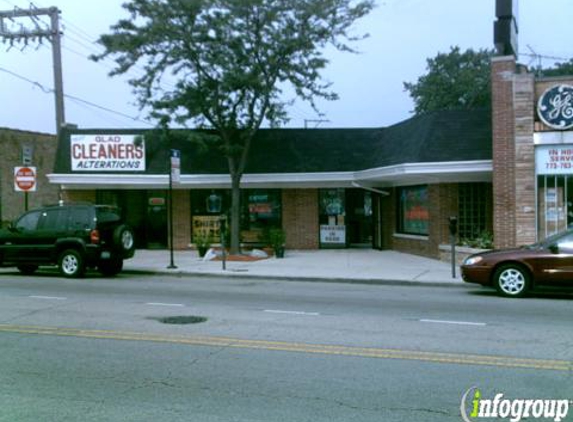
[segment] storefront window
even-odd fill
[[[210,242],[217,243],[220,239],[220,216],[226,214],[230,206],[231,200],[230,191],[224,190],[196,190],[191,192],[192,226],[192,240],[195,244],[201,238]]]
[[[253,243],[267,242],[268,232],[271,228],[277,228],[281,227],[281,191],[269,189],[258,189],[254,190],[244,190],[242,193],[242,206],[241,237],[243,242]]]
[[[398,197],[399,201],[398,207],[399,211],[398,216],[398,230],[400,233],[417,235],[429,235],[429,211],[428,186],[416,186],[414,187],[408,187],[400,188]]]
[[[492,197],[492,186],[488,183],[460,183],[458,190],[458,234],[461,239],[474,239],[486,233],[490,233],[492,228],[490,221]]]
[[[537,204],[538,226],[538,239],[540,240],[573,226],[573,147],[566,145],[541,145],[536,147],[536,167],[538,200]]]
[[[265,243],[267,235],[269,229],[281,227],[281,191],[276,189],[243,189],[241,193],[241,242],[250,243]],[[192,192],[191,197],[193,236],[200,233],[210,237],[215,241],[220,238],[219,221],[221,215],[229,217],[231,202],[231,190],[197,190]]]
[[[557,233],[573,225],[573,176],[557,175],[547,175],[543,176],[538,176],[538,238],[542,239]]]
[[[320,228],[320,245],[324,248],[346,247],[346,223],[345,200],[345,190],[341,188],[337,189],[323,189],[319,191],[319,196],[320,214],[319,218]]]

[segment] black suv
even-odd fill
[[[33,274],[40,265],[58,265],[61,273],[67,277],[82,277],[88,268],[96,268],[106,276],[114,276],[122,270],[124,259],[134,257],[134,232],[122,221],[118,208],[113,206],[84,204],[67,204],[46,207],[30,211],[22,215],[6,229],[0,230],[0,266],[15,266],[24,274]]]

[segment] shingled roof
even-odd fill
[[[246,170],[246,174],[269,173],[305,173],[357,171],[408,163],[418,163],[489,160],[492,156],[491,110],[456,110],[434,112],[414,117],[395,125],[384,128],[356,129],[260,129],[255,138]],[[172,147],[181,150],[181,174],[228,174],[227,162],[215,148],[201,148],[192,142],[175,140]],[[147,134],[144,130],[82,129],[66,133],[60,141],[55,173],[70,173],[69,144],[69,135],[74,133],[91,134],[101,133],[110,134]],[[147,141],[146,145],[147,157],[147,174],[164,174],[166,169],[168,146]]]

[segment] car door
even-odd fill
[[[552,284],[573,283],[573,232],[568,232],[554,239],[545,245],[544,276],[539,279],[539,284]]]
[[[36,260],[37,248],[35,234],[41,214],[41,210],[34,210],[23,215],[17,220],[16,220],[8,230],[0,246],[3,250],[4,260],[5,263],[14,263],[32,261]]]
[[[66,236],[66,230],[68,214],[68,207],[57,207],[53,208],[49,208],[43,211],[40,216],[36,232],[37,254],[38,261],[49,262],[54,259],[55,246],[58,239]]]

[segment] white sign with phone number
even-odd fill
[[[536,172],[539,175],[572,174],[573,174],[573,145],[562,144],[564,145],[537,146],[535,150]]]

